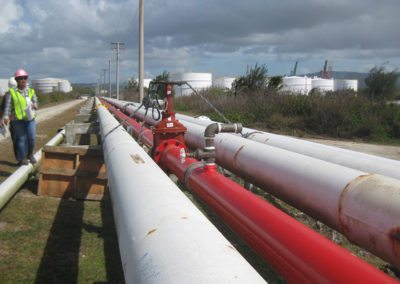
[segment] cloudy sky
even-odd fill
[[[171,72],[212,72],[214,77],[243,75],[248,65],[266,64],[270,75],[288,75],[293,68],[295,61],[299,61],[298,73],[316,72],[322,69],[325,59],[329,59],[334,71],[368,72],[373,66],[384,64],[390,70],[400,67],[400,0],[222,0],[145,0],[145,78],[152,78],[165,70]],[[111,48],[111,42],[125,42],[125,47],[120,56],[120,72],[121,80],[137,75],[138,63],[138,44],[139,0],[66,0],[62,1],[48,0],[0,0],[0,78],[9,78],[17,68],[25,68],[33,78],[54,77],[67,79],[74,83],[95,82],[102,74],[101,70],[108,67],[108,59],[112,60],[112,81],[115,77],[115,52]]]

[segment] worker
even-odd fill
[[[33,155],[34,145],[35,147],[36,125],[35,118],[38,105],[37,97],[33,88],[30,88],[27,81],[29,76],[27,72],[22,69],[18,69],[15,73],[14,77],[17,83],[17,88],[10,88],[5,98],[5,106],[3,120],[6,124],[10,123],[10,127],[15,145],[16,149],[16,157],[19,166],[26,165],[30,162],[34,164],[37,162]]]

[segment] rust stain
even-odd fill
[[[343,210],[343,204],[345,200],[346,196],[346,194],[354,185],[359,183],[363,180],[368,178],[374,174],[367,174],[365,175],[361,175],[352,180],[348,183],[346,185],[342,191],[339,198],[338,212],[339,224],[342,231],[348,238],[351,237],[347,235],[349,235],[350,231],[349,227],[342,212]]]
[[[396,227],[396,228],[391,229],[389,233],[389,238],[391,243],[393,247],[394,254],[398,257],[400,256],[400,227]]]
[[[151,230],[147,233],[146,237],[155,232],[157,229],[153,229]]]
[[[145,162],[142,157],[138,154],[134,154],[130,155],[133,160],[136,164],[144,164]]]
[[[244,147],[246,145],[242,145],[235,154],[233,158],[233,162],[236,167],[238,165],[237,162],[238,157],[241,151]]]

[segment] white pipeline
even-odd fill
[[[249,128],[243,128],[243,134],[246,134],[247,139],[308,156],[333,163],[362,171],[370,173],[378,173],[393,178],[400,179],[400,161],[354,151],[344,149],[303,140],[282,135],[278,135]],[[210,120],[203,120],[184,115],[177,114],[176,118],[184,124],[188,122],[204,126],[205,127],[214,122]],[[110,102],[117,105],[122,108],[129,102],[126,102],[110,99]],[[132,106],[128,106],[127,109],[130,113],[137,108],[138,104]],[[156,123],[149,116],[145,119],[151,123]],[[140,110],[137,114],[143,117],[144,111]]]
[[[248,140],[228,134],[221,133],[215,136],[216,157],[218,164],[303,211],[341,232],[352,241],[400,268],[400,181],[395,179],[376,174],[370,174],[292,152],[275,147]],[[204,148],[204,127],[186,121],[188,131],[185,135],[185,140],[190,147]]]
[[[400,161],[363,153],[325,145],[291,137],[264,132],[244,127],[242,132],[246,137],[248,139],[268,145],[294,152],[326,161],[351,168],[356,169],[370,173],[376,173],[388,176],[389,177],[400,179]],[[176,116],[184,125],[186,121],[206,127],[214,121],[203,120],[184,115],[177,114]]]
[[[7,202],[11,199],[21,186],[25,183],[28,178],[30,174],[36,170],[38,164],[33,165],[28,163],[28,165],[24,165],[20,167],[10,176],[2,183],[0,185],[0,211]],[[63,141],[65,134],[65,130],[62,130],[49,141],[48,141],[46,145],[55,146],[59,144]],[[41,159],[42,153],[41,149],[35,153],[34,158],[39,162]]]
[[[246,180],[282,199],[299,209],[320,220],[342,233],[353,242],[365,248],[400,268],[400,180],[351,168],[283,149],[254,141],[230,134],[218,134],[215,139],[217,163],[237,174]],[[185,137],[188,146],[194,148],[204,148],[204,126],[185,121],[182,116],[177,116],[187,129]],[[338,150],[337,155],[341,155],[346,162],[359,159],[357,155],[370,159],[367,163],[375,166],[381,158],[375,156],[358,153],[348,157]],[[389,164],[388,168],[398,172],[400,168]],[[113,100],[122,108],[126,103]],[[128,111],[134,111],[135,107],[128,107]],[[315,151],[323,149],[316,146]],[[379,171],[374,167],[372,173]],[[392,160],[382,158],[381,161]]]
[[[97,112],[100,124],[104,155],[122,262],[126,283],[266,283],[261,277],[191,202],[133,139],[103,106],[98,105]]]

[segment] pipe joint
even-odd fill
[[[204,134],[205,140],[205,147],[201,150],[196,150],[195,155],[196,159],[205,159],[206,164],[215,164],[216,155],[215,150],[214,140],[216,134],[221,133],[229,132],[230,133],[242,133],[242,124],[238,123],[226,124],[216,123],[212,123],[206,127]]]
[[[215,147],[210,147],[202,149],[197,149],[193,154],[194,157],[198,160],[203,160],[207,163],[205,164],[214,164],[216,158]]]

